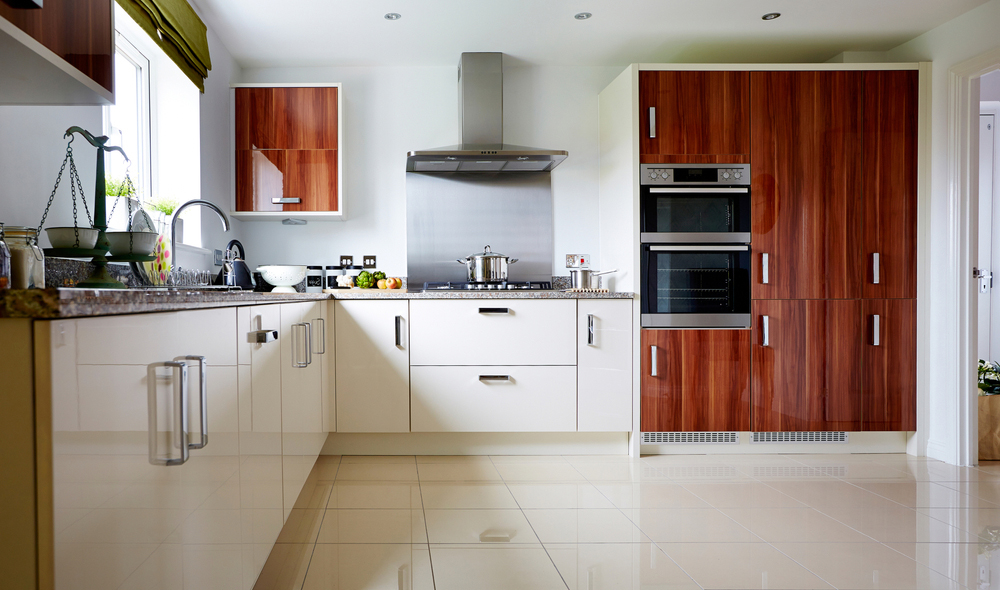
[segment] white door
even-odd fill
[[[988,277],[993,268],[992,253],[994,150],[995,117],[991,114],[980,114],[979,176],[979,262],[978,267],[982,273]],[[979,359],[994,360],[992,355],[995,351],[991,350],[991,327],[992,279],[982,277],[979,282],[978,339]]]
[[[578,430],[583,431],[632,431],[632,300],[580,299],[578,315]]]

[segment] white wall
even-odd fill
[[[958,63],[1000,46],[996,31],[1000,18],[1000,0],[991,1],[890,51],[890,58],[897,61],[932,61],[932,99],[931,144],[931,185],[929,233],[919,237],[927,246],[931,275],[919,277],[919,281],[930,281],[930,316],[928,340],[932,362],[929,368],[929,419],[927,456],[955,463],[958,456],[956,397],[955,385],[962,371],[973,371],[973,367],[959,367],[955,361],[958,336],[956,327],[948,322],[950,311],[958,307],[957,292],[948,281],[931,281],[932,277],[947,277],[955,249],[950,226],[955,222],[948,206],[948,192],[946,168],[947,148],[948,69]]]
[[[246,69],[241,73],[243,82],[343,82],[344,120],[344,186],[347,220],[340,222],[311,222],[306,226],[283,226],[277,221],[244,223],[242,229],[251,264],[336,264],[340,255],[378,255],[379,268],[391,275],[406,275],[405,159],[407,151],[457,144],[457,67],[378,67]],[[505,141],[509,143],[566,150],[570,155],[552,174],[555,226],[554,274],[565,274],[563,254],[574,252],[598,254],[598,176],[597,95],[621,68],[589,67],[538,67],[521,66],[505,68]]]
[[[1000,70],[990,73],[980,78],[980,101],[1000,101]]]

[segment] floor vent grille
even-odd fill
[[[642,443],[647,444],[739,444],[739,432],[642,432]]]
[[[755,432],[751,433],[751,443],[848,443],[848,433],[843,431],[836,431],[834,432]]]

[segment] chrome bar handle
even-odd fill
[[[254,344],[262,344],[272,342],[278,339],[278,330],[258,330],[256,331],[252,331],[248,333],[248,342]]]
[[[306,367],[312,363],[313,346],[312,343],[312,324],[304,321],[303,326],[306,332],[305,341],[306,361]]]
[[[285,197],[281,198],[272,198],[271,201],[272,204],[300,204],[303,200],[300,198],[296,198]]]
[[[509,308],[503,307],[480,307],[477,311],[481,314],[510,314]]]
[[[592,314],[588,314],[588,327],[587,344],[590,346],[594,346],[595,342],[595,316]]]
[[[320,340],[322,347],[320,350],[315,351],[315,354],[325,354],[326,329],[325,328],[325,319],[321,318],[314,318],[311,323],[319,322],[321,328],[320,333],[321,333]]]
[[[186,362],[168,361],[151,364],[147,366],[147,385],[148,441],[148,459],[150,464],[167,466],[180,465],[186,462],[189,457],[189,448],[187,442],[188,409],[187,372]],[[180,450],[181,458],[172,458],[162,457],[157,453],[158,443],[157,390],[157,369],[161,367],[168,367],[177,372],[176,378],[173,385],[176,402],[176,412],[174,424],[174,436],[176,440],[176,445]]]
[[[395,346],[401,349],[402,345],[402,316],[398,315],[395,318]]]
[[[763,329],[762,346],[765,347],[769,347],[769,316],[765,315],[762,318],[762,331]]]
[[[657,348],[655,345],[651,345],[651,371],[650,375],[653,377],[658,377],[658,361]]]
[[[174,358],[174,361],[188,360],[193,361],[197,361],[197,365],[199,372],[199,386],[201,421],[201,443],[188,443],[188,448],[193,449],[201,449],[208,445],[208,414],[207,403],[208,397],[207,390],[207,362],[206,357],[193,355]]]
[[[507,382],[511,381],[510,375],[479,375],[479,379],[481,382],[494,381],[502,381]]]
[[[305,350],[306,345],[305,341],[306,335],[305,329],[306,324],[302,323],[297,323],[291,325],[291,334],[292,342],[291,344],[292,356],[291,360],[293,368],[304,368],[308,366],[308,362],[305,359]]]
[[[873,346],[880,346],[880,317],[877,313],[873,318]]]
[[[880,273],[879,260],[880,256],[879,253],[873,253],[873,284],[880,284]]]
[[[656,138],[656,107],[649,107],[649,138]]]
[[[769,253],[762,253],[762,284],[769,284]]]

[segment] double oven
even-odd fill
[[[641,326],[645,328],[749,328],[751,320],[750,219],[750,166],[746,164],[642,164],[640,170]]]

